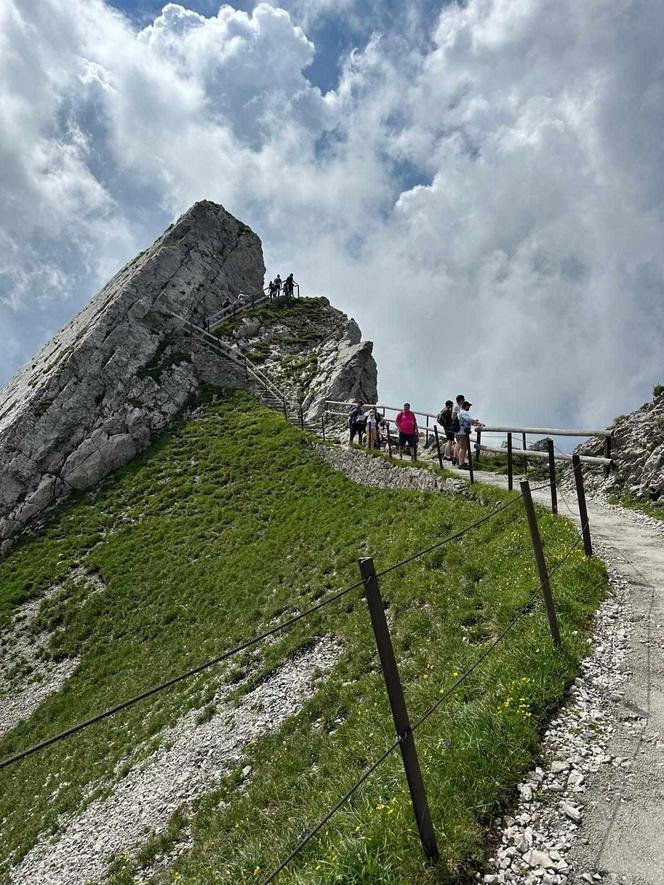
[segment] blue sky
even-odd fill
[[[269,274],[294,270],[304,292],[325,295],[358,320],[365,336],[375,340],[382,397],[432,411],[459,388],[471,396],[478,417],[503,422],[604,424],[642,402],[662,379],[661,341],[664,337],[664,119],[660,34],[664,32],[664,5],[656,0],[472,0],[444,4],[421,0],[275,0],[222,7],[212,0],[183,0],[166,8],[149,0],[5,0],[0,18],[0,182],[4,199],[0,211],[0,382],[5,381],[125,263],[198,198],[215,199],[254,228],[262,239]]]

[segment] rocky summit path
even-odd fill
[[[615,763],[599,765],[596,772],[589,776],[581,804],[581,822],[566,855],[572,873],[568,882],[602,882],[632,885],[662,885],[664,881],[664,524],[637,512],[609,504],[599,498],[588,500],[589,523],[597,554],[606,561],[612,577],[617,577],[627,592],[622,616],[628,621],[626,654],[621,676],[606,688],[613,708],[611,734],[602,761]],[[560,489],[559,510],[580,525],[574,492]],[[476,480],[505,487],[507,477],[476,470]],[[547,489],[534,492],[533,496],[540,504],[551,504]]]

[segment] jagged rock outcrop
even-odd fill
[[[629,415],[618,417],[608,429],[613,432],[612,445],[612,456],[617,464],[617,469],[610,472],[609,478],[605,480],[601,470],[593,471],[588,481],[591,487],[602,487],[605,491],[626,492],[642,500],[664,505],[664,389],[657,387],[652,401],[645,403]],[[577,451],[582,454],[604,455],[604,439],[593,438],[578,446]]]
[[[242,382],[232,364],[226,363],[190,335],[173,313],[198,324],[240,295],[261,294],[264,268],[260,238],[217,204],[205,201],[195,204],[149,248],[120,270],[99,294],[24,367],[0,393],[0,549],[7,549],[10,538],[71,488],[84,489],[137,455],[204,385],[241,386]]]
[[[304,298],[298,299],[270,301],[230,319],[215,330],[222,339],[232,342],[255,363],[266,370],[279,387],[290,399],[302,403],[305,420],[316,423],[326,409],[326,400],[348,401],[360,399],[366,402],[377,402],[377,368],[372,353],[372,341],[362,341],[360,329],[355,321],[330,305],[327,298]]]

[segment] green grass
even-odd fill
[[[358,578],[357,557],[373,555],[379,570],[486,514],[486,506],[465,496],[381,490],[359,486],[321,463],[305,435],[240,393],[208,406],[94,491],[79,495],[54,514],[43,531],[0,563],[0,624],[17,604],[63,580],[63,590],[42,607],[41,620],[55,630],[52,655],[80,655],[80,665],[65,687],[0,742],[2,758],[221,651]],[[419,753],[443,860],[434,870],[423,863],[398,755],[394,754],[279,879],[284,883],[426,883],[455,881],[483,861],[485,830],[537,753],[538,734],[576,674],[578,661],[587,651],[585,628],[606,587],[604,568],[577,550],[552,581],[566,650],[555,652],[540,605],[520,623],[474,675],[417,733]],[[187,821],[181,814],[134,859],[118,858],[110,881],[118,885],[131,882],[142,864],[177,840],[186,824],[195,842],[157,882],[258,883],[392,740],[392,726],[365,604],[359,591],[303,621],[262,648],[256,672],[235,691],[246,691],[315,636],[336,636],[344,651],[333,673],[298,715],[248,748],[240,766],[253,765],[252,779],[242,784],[238,768],[230,772],[215,791],[199,799]],[[516,504],[454,543],[440,548],[381,579],[411,718],[415,719],[506,624],[537,583],[521,504]],[[126,769],[128,754],[138,745],[142,759],[159,743],[161,730],[192,708],[204,722],[221,673],[232,682],[250,661],[242,655],[225,670],[212,671],[93,727],[0,774],[0,857],[17,860],[44,834],[57,832],[62,817],[108,791]],[[577,538],[571,524],[540,510],[540,524],[549,563],[555,562]],[[91,596],[67,576],[75,564],[99,575],[107,589]],[[502,490],[478,486],[475,493],[492,506],[508,497]],[[0,881],[7,881],[7,866],[0,867]]]
[[[611,494],[607,496],[609,503],[618,504],[629,509],[641,512],[660,521],[664,521],[664,505],[641,500],[631,495],[627,491],[620,494]]]

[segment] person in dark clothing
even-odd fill
[[[438,423],[443,427],[446,438],[446,442],[442,459],[452,461],[454,456],[455,434],[453,418],[453,401],[447,400],[445,404],[445,408],[441,411],[437,418]]]
[[[278,297],[281,295],[282,286],[282,282],[281,278],[278,273],[273,282],[275,287],[275,296]]]
[[[292,273],[290,273],[285,280],[283,285],[284,295],[288,298],[292,297],[294,293],[294,288],[296,284]]]
[[[362,446],[362,439],[366,425],[366,418],[364,412],[362,401],[358,401],[356,405],[351,411],[349,416],[350,438],[350,444],[352,445],[356,433],[358,437],[358,443]]]

